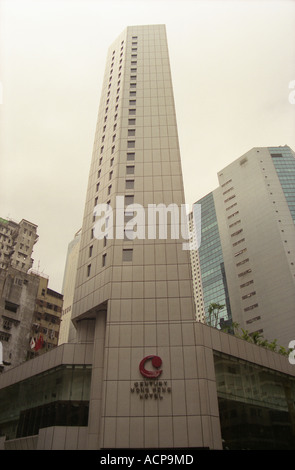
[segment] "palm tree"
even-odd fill
[[[218,323],[219,319],[219,311],[223,309],[225,306],[218,303],[211,303],[208,308],[209,317],[208,318],[208,322],[209,326],[211,326],[215,328],[217,328]]]

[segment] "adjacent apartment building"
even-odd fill
[[[10,267],[5,270],[0,269],[0,338],[2,349],[2,357],[3,361],[0,367],[1,372],[6,371],[57,346],[58,340],[63,299],[62,295],[48,288],[48,277],[31,272],[27,273],[17,269]]]
[[[277,344],[287,347],[295,337],[294,313],[295,309],[295,258],[294,254],[295,242],[295,163],[294,152],[287,146],[280,147],[254,148],[236,160],[218,173],[220,186],[197,203],[202,205],[202,242],[199,252],[200,266],[205,304],[208,309],[208,302],[218,302],[226,306],[220,313],[220,317],[226,320],[232,320],[251,333],[257,332],[269,341],[277,340]]]
[[[3,361],[0,367],[1,372],[9,369],[56,346],[58,341],[61,312],[63,300],[62,295],[48,288],[48,277],[32,271],[33,262],[32,255],[34,246],[38,239],[37,230],[37,225],[23,219],[18,224],[12,220],[0,218],[0,336],[2,356]]]
[[[33,265],[32,253],[33,251],[34,245],[38,240],[37,229],[37,225],[23,219],[18,223],[9,219],[0,218],[0,269],[6,269],[10,266],[26,273]]]

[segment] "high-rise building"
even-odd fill
[[[197,265],[202,280],[203,298],[208,323],[208,307],[212,302],[226,306],[217,314],[217,327],[228,326],[231,321],[251,333],[257,332],[267,341],[277,340],[278,344],[288,348],[289,343],[295,336],[294,312],[295,308],[295,278],[294,257],[295,235],[295,163],[294,152],[287,146],[282,147],[254,148],[219,172],[218,175],[220,186],[197,202],[202,206],[202,241],[198,252],[199,256],[193,259],[193,266]]]
[[[31,258],[34,245],[38,241],[37,229],[37,225],[23,219],[18,223],[11,220],[0,218],[0,269],[6,269],[10,266],[26,273],[33,265],[33,259]]]
[[[30,343],[30,351],[27,357],[31,358],[48,351],[58,345],[59,335],[63,303],[63,295],[57,291],[53,290],[48,287],[49,280],[48,276],[38,274],[31,271],[30,276],[38,278],[38,289],[35,306],[33,321],[31,328]]]
[[[295,338],[295,324],[294,320],[295,304],[295,198],[295,163],[294,152],[287,146],[280,147],[254,148],[236,160],[218,173],[220,186],[215,192],[215,205],[221,242],[233,320],[251,333],[258,332],[268,341],[277,340],[278,344],[288,347],[290,341]]]
[[[227,285],[222,248],[220,237],[215,204],[215,193],[211,192],[196,202],[200,207],[201,212],[200,223],[201,237],[199,246],[195,253],[192,249],[191,254],[192,269],[195,276],[193,276],[193,284],[195,299],[197,319],[211,326],[220,328],[222,321],[227,324],[231,323],[232,316],[230,302]],[[218,308],[213,308],[215,304]],[[200,318],[200,311],[202,315]]]
[[[193,384],[197,377],[193,372],[189,381],[185,382],[186,371],[183,367],[186,339],[183,335],[183,324],[195,320],[189,252],[183,246],[186,238],[181,236],[187,221],[180,217],[184,196],[178,137],[165,25],[128,27],[111,46],[108,53],[100,103],[83,222],[72,319],[77,329],[77,341],[85,341],[94,337],[93,380],[90,397],[90,421],[88,427],[88,444],[90,448],[107,447],[150,447],[199,445],[192,423],[200,419],[199,412],[193,412],[188,416],[186,410],[186,393],[192,397],[191,410],[198,408],[199,398]],[[148,392],[150,385],[147,378],[162,373],[160,391],[165,388],[166,398],[160,402],[161,393]],[[103,208],[104,212],[104,224],[99,217]],[[210,405],[205,414],[211,415]]]
[[[59,344],[75,341],[75,330],[72,324],[71,319],[74,295],[75,284],[76,278],[78,258],[80,246],[81,229],[75,235],[73,239],[69,244],[67,254],[64,274],[62,290],[63,298],[63,309],[62,313],[60,330],[59,335]]]
[[[194,210],[188,214],[189,226],[189,230],[192,235],[193,233],[193,242],[195,245],[190,251],[190,257],[192,273],[193,290],[195,306],[195,312],[196,320],[205,324],[206,320],[205,312],[204,295],[201,274],[201,270],[199,254],[199,249],[197,237],[196,224],[194,213]],[[201,223],[201,220],[198,222]]]
[[[2,372],[14,367],[57,346],[63,297],[62,299],[62,295],[48,288],[48,277],[34,272],[27,273],[21,270],[10,267],[4,269],[0,269],[0,341],[2,345],[3,359],[3,365],[0,364]]]

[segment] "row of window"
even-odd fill
[[[136,91],[134,90],[136,87],[136,75],[132,75],[138,70],[133,66],[137,64],[137,41],[137,36],[132,36],[132,48],[131,59],[129,101],[129,116],[136,116]],[[106,123],[108,117],[109,103],[113,76],[114,66],[115,51],[113,51],[107,97],[105,112],[102,141],[102,145],[105,140]],[[121,47],[119,71],[117,85],[117,91],[114,120],[113,132],[115,132],[117,127],[117,120],[118,116],[120,84],[121,72],[123,56],[124,41],[121,41]],[[135,140],[127,140],[127,150],[126,158],[127,162],[131,162],[135,160],[135,152],[129,152],[129,150],[135,148]],[[130,248],[123,248],[122,261],[132,261],[133,255],[133,250]],[[125,183],[125,189],[130,190],[134,189],[134,179],[127,177]],[[135,165],[126,164],[126,176],[134,175],[135,171]],[[125,195],[125,206],[134,203],[134,195]],[[128,137],[135,137],[136,131],[134,127],[128,128]],[[100,149],[99,167],[103,163],[104,144]],[[136,118],[128,118],[128,126],[136,126]],[[113,144],[114,144],[111,149],[111,154],[115,154],[115,146],[116,134],[114,133],[112,138]],[[107,253],[103,253],[102,258],[102,267],[105,267],[107,262]],[[87,267],[87,276],[89,277],[91,273],[91,262]],[[112,184],[109,184],[108,189],[108,196],[111,196]],[[89,257],[91,257],[93,252],[93,244],[89,248]],[[113,170],[110,170],[109,175],[109,182],[113,177]],[[110,161],[110,167],[112,167],[114,163],[114,157],[112,157]],[[98,196],[96,196],[94,202],[95,207],[98,203]],[[100,182],[97,182],[96,191],[98,191],[100,187]],[[104,237],[104,248],[107,244],[107,237]],[[98,179],[101,175],[101,168],[98,171]],[[91,231],[91,239],[94,235],[93,229]]]
[[[241,223],[241,219],[235,220],[233,219],[239,215],[239,211],[235,210],[233,213],[229,214],[227,218],[229,221],[234,220],[233,222],[229,224],[229,228],[235,227]],[[246,294],[242,295],[242,300],[246,300],[256,295],[256,291],[253,291]],[[245,258],[235,264],[237,268],[238,268],[248,263],[250,258]],[[249,268],[239,273],[238,272],[238,277],[243,277],[253,271]],[[239,257],[247,251],[247,248],[242,248],[242,249],[234,253],[234,257]],[[243,231],[242,228],[231,233],[231,237],[235,237],[241,235]],[[258,307],[258,304],[254,304],[244,308],[244,312],[248,312],[254,308]],[[237,246],[245,241],[245,238],[241,238],[232,244],[233,248]],[[254,283],[255,281],[251,280],[240,285],[240,288],[244,288]],[[227,203],[236,197],[235,195],[230,195],[223,203]],[[236,202],[226,208],[226,211],[230,210],[236,207],[237,203]],[[223,195],[227,194],[235,188],[232,186],[223,192]],[[223,186],[223,187],[233,181],[229,179]],[[249,323],[252,321],[250,319]]]

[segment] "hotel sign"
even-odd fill
[[[150,355],[143,358],[139,365],[139,370],[145,381],[136,381],[131,388],[131,393],[138,395],[140,399],[147,399],[162,400],[165,394],[171,394],[171,387],[169,386],[167,381],[158,380],[158,379],[162,373],[161,365],[162,367],[162,359],[158,356]],[[152,370],[150,367],[152,364]]]

